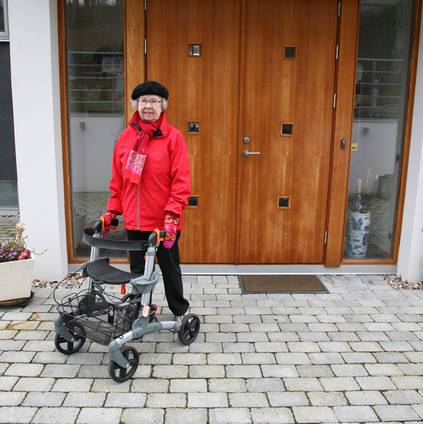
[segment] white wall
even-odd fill
[[[72,188],[74,192],[89,192],[108,191],[111,172],[111,162],[114,145],[123,127],[123,117],[109,116],[86,116],[82,114],[75,114],[70,117],[70,146],[71,160]]]
[[[423,280],[423,118],[423,24],[421,27],[415,95],[411,139],[405,202],[403,223],[402,227],[400,248],[398,262],[398,275],[406,280],[415,282]]]
[[[35,257],[35,277],[43,279],[57,279],[66,276],[68,266],[67,259],[62,162],[58,47],[57,0],[14,0],[8,2],[9,10],[11,73],[19,202],[21,219],[26,225],[28,237],[27,245],[38,253],[46,249],[45,254]]]
[[[394,174],[396,165],[395,158],[397,152],[398,122],[394,120],[367,120],[364,119],[360,120],[354,120],[352,130],[352,142],[358,144],[358,150],[352,152],[352,160],[350,169],[349,192],[357,192],[357,180],[362,178],[363,186],[364,192],[376,192],[378,189],[378,184],[376,180],[376,175],[379,177],[386,174]],[[370,177],[368,178],[369,171],[370,169]],[[367,187],[364,186],[367,180]]]

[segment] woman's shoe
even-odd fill
[[[175,315],[174,318],[177,321],[182,321],[184,317],[190,313],[189,310],[189,308],[188,308],[183,315],[178,315],[180,316]]]

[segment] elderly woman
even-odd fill
[[[129,240],[146,240],[151,231],[157,228],[166,230],[165,240],[159,247],[157,253],[158,262],[162,272],[166,297],[170,309],[176,317],[181,317],[188,311],[189,303],[184,297],[180,265],[178,242],[183,224],[183,211],[187,204],[187,200],[190,195],[190,175],[188,151],[182,133],[167,122],[166,113],[169,91],[157,81],[147,81],[134,87],[131,98],[136,110],[116,144],[113,155],[110,189],[111,194],[107,204],[107,213],[101,217],[106,231],[118,214],[123,214],[125,227]],[[144,252],[130,252],[130,264],[131,272],[140,274],[144,273]]]

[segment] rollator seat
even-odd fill
[[[131,280],[137,278],[142,274],[134,274],[129,272],[123,271],[114,267],[109,264],[109,258],[102,258],[90,262],[85,265],[85,271],[88,276],[99,282],[103,282],[109,284],[118,284],[127,283]]]

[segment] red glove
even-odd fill
[[[164,239],[163,246],[167,249],[171,249],[176,240],[177,228],[180,222],[180,220],[178,216],[172,213],[167,213],[164,223],[164,229],[166,232],[165,241]]]
[[[106,213],[102,215],[100,219],[102,223],[102,231],[107,233],[110,229],[115,230],[117,227],[117,213],[114,211],[107,211]]]

